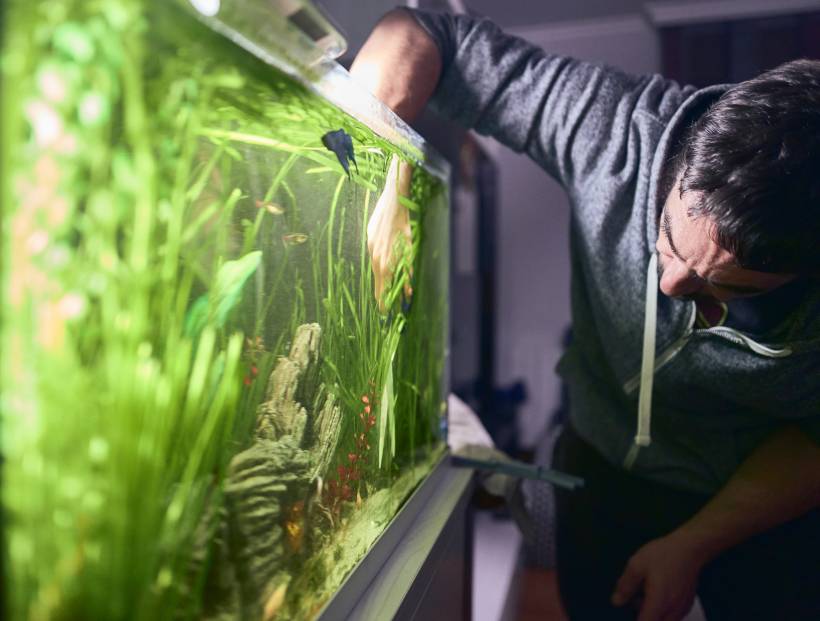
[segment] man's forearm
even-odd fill
[[[439,79],[442,64],[438,48],[428,34],[407,11],[397,9],[384,16],[374,29],[351,66],[350,73],[354,78],[407,122],[412,122],[419,114],[434,91]]]
[[[679,537],[701,555],[703,562],[707,562],[725,550],[757,534],[795,518],[820,505],[820,447],[796,426],[789,426],[773,434],[748,457],[722,490],[699,512],[671,535]]]

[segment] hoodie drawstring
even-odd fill
[[[638,407],[638,420],[636,436],[624,462],[625,469],[631,469],[638,455],[640,448],[649,446],[651,442],[650,426],[651,422],[651,411],[655,361],[658,285],[657,254],[653,253],[650,258],[647,273],[646,284],[643,344]]]

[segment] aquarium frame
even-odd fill
[[[425,563],[433,556],[436,548],[441,545],[440,536],[454,514],[466,511],[473,485],[473,470],[453,467],[450,463],[450,452],[446,450],[431,472],[416,489],[347,578],[316,617],[316,621],[344,621],[356,619],[393,619],[400,611],[406,597],[423,573]]]

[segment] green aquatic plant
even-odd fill
[[[274,572],[279,583],[258,585],[265,609],[299,617],[302,603],[315,611],[342,581],[426,471],[438,448],[446,308],[439,272],[447,248],[444,187],[417,163],[409,205],[414,245],[403,253],[381,311],[375,298],[365,234],[373,200],[384,186],[389,157],[418,158],[412,149],[390,143],[295,82],[204,27],[171,3],[130,0],[13,0],[3,6],[3,69],[2,114],[2,304],[0,400],[5,617],[17,619],[92,619],[196,618],[230,608],[230,600],[208,600],[224,536],[217,518],[227,512],[237,490],[226,485],[235,458],[262,442],[261,455],[299,455],[301,477],[283,470],[269,515],[288,535]],[[259,440],[260,413],[286,385],[273,380],[297,338],[310,325],[321,326],[321,350],[310,366],[311,392],[281,401],[306,408],[318,425],[300,433]],[[351,139],[357,160],[348,177],[320,137],[341,128]],[[333,480],[341,487],[332,504],[333,531],[319,507]],[[402,290],[415,278],[413,307],[402,307]],[[345,550],[338,563],[324,556],[331,549]],[[345,497],[342,485],[354,482],[356,490]]]
[[[230,314],[236,307],[240,299],[245,283],[259,266],[262,255],[262,251],[252,251],[239,259],[226,261],[218,270],[208,293],[204,294],[194,301],[186,314],[184,331],[187,336],[192,337],[198,336],[206,326],[224,327]]]
[[[7,10],[12,33],[38,33],[29,39],[17,37],[4,76],[21,85],[23,96],[4,103],[7,115],[28,107],[25,123],[11,122],[17,133],[3,137],[18,146],[2,176],[10,181],[4,213],[4,271],[3,346],[20,355],[3,358],[3,500],[10,618],[144,618],[172,608],[185,589],[194,524],[214,495],[208,482],[219,477],[233,449],[233,430],[240,390],[241,335],[223,331],[218,324],[231,292],[215,306],[216,317],[199,323],[195,340],[182,329],[195,274],[186,267],[180,250],[194,233],[183,226],[188,203],[198,194],[182,158],[174,169],[161,169],[151,138],[159,132],[178,133],[164,116],[150,121],[143,95],[141,4],[122,2],[100,12],[97,6],[74,4],[66,21],[67,6],[50,3],[28,6],[18,2]],[[175,205],[173,186],[187,189],[179,201]]]

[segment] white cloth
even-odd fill
[[[471,408],[454,394],[448,396],[448,445],[454,455],[488,462],[511,461],[505,453],[496,449],[491,437]],[[525,505],[524,497],[521,491],[520,479],[506,474],[479,472],[478,479],[483,489],[488,493],[505,499],[510,512],[526,541],[532,541],[534,537],[534,525]]]

